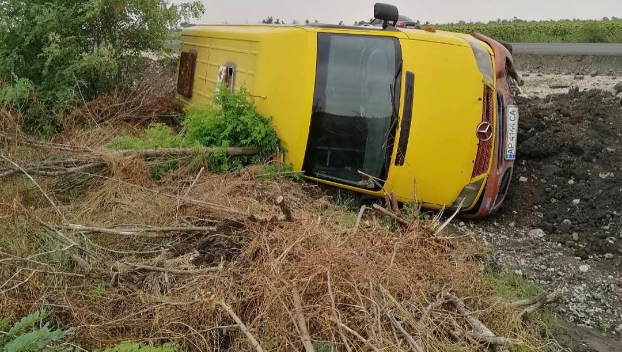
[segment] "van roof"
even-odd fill
[[[384,30],[380,27],[368,26],[345,26],[325,24],[291,25],[236,25],[225,24],[221,25],[199,25],[186,28],[182,31],[182,35],[187,36],[195,36],[199,37],[216,35],[226,37],[235,37],[239,40],[241,36],[251,36],[250,41],[254,39],[259,40],[262,36],[277,32],[300,30],[315,32],[331,32],[335,33],[392,36],[399,38],[432,42],[461,46],[468,46],[463,34],[461,35],[449,32],[439,31],[433,33],[417,29],[404,29]]]

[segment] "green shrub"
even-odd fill
[[[279,145],[279,140],[271,122],[256,112],[253,99],[244,87],[238,92],[232,92],[227,89],[220,89],[216,95],[213,104],[202,106],[190,107],[183,123],[187,130],[186,135],[188,140],[205,146],[230,147],[254,147],[259,148],[261,157],[265,158],[275,153]]]
[[[59,117],[77,103],[89,100],[112,89],[131,86],[143,69],[142,52],[163,50],[170,28],[176,27],[181,20],[200,16],[205,10],[200,0],[191,3],[173,4],[165,0],[5,0],[0,6],[0,107],[9,105],[20,109],[26,116],[26,129],[43,133],[50,133],[59,129]]]
[[[208,156],[208,167],[213,172],[226,172],[238,169],[247,164],[264,162],[280,148],[280,141],[270,121],[256,112],[253,99],[244,87],[238,92],[233,92],[223,88],[216,95],[212,104],[201,106],[194,106],[189,108],[182,123],[185,129],[185,134],[181,135],[174,132],[172,128],[162,124],[153,124],[145,130],[146,138],[141,138],[125,136],[115,138],[106,146],[113,149],[141,149],[187,147],[218,147],[216,151]],[[250,147],[259,149],[259,155],[229,157],[224,150],[229,147]],[[178,164],[167,162],[154,163],[156,170],[152,169],[152,178],[158,179]]]
[[[47,311],[42,310],[33,313],[23,318],[18,322],[9,328],[10,324],[10,319],[6,318],[0,320],[0,351],[5,352],[29,352],[33,351],[54,352],[54,351],[65,352],[83,350],[77,348],[69,347],[64,341],[71,333],[71,331],[52,327],[50,322],[45,320],[50,316]],[[139,343],[126,343],[95,352],[175,352],[179,349],[177,343],[168,343],[158,347],[144,345]]]

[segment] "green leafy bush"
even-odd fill
[[[198,144],[208,146],[228,147],[232,146],[239,147],[254,147],[259,148],[261,156],[264,158],[275,153],[279,145],[279,140],[274,129],[269,121],[256,112],[253,99],[244,87],[238,92],[232,92],[227,89],[220,89],[214,99],[214,104],[202,106],[195,106],[190,108],[183,123],[187,130],[186,135],[187,139]]]
[[[78,102],[87,101],[114,88],[131,86],[143,68],[142,52],[163,50],[170,29],[174,27],[182,20],[200,16],[205,10],[200,0],[191,3],[173,4],[165,0],[4,0],[0,6],[0,90],[0,106],[17,106],[26,116],[26,128],[43,133],[53,132],[59,128],[59,117]]]
[[[114,149],[141,149],[187,147],[220,147],[208,157],[208,166],[212,172],[225,172],[238,169],[247,164],[264,162],[280,148],[280,141],[270,121],[257,113],[253,99],[244,87],[238,92],[233,92],[223,88],[216,95],[212,104],[201,106],[194,106],[189,108],[182,124],[185,130],[183,135],[175,133],[171,127],[161,124],[153,124],[145,130],[146,136],[142,138],[123,136],[112,140],[107,146]],[[250,147],[259,149],[259,155],[229,157],[224,150],[229,147]],[[177,165],[170,163],[157,163],[157,169],[152,171],[152,177],[157,179]]]
[[[23,318],[7,331],[5,331],[9,324],[9,319],[0,320],[0,348],[2,348],[2,352],[17,352],[40,351],[60,351],[59,343],[71,332],[58,329],[51,328],[49,322],[44,322],[50,313],[44,311],[38,311]]]

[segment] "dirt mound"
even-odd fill
[[[619,246],[617,242],[622,234],[622,110],[620,99],[610,93],[596,90],[582,92],[572,91],[568,94],[551,95],[545,98],[518,98],[518,104],[521,109],[521,121],[519,133],[519,160],[514,175],[513,185],[501,215],[513,211],[518,215],[511,218],[520,225],[537,227],[554,236],[554,240],[572,246],[579,242],[586,245],[576,249],[580,257],[585,252],[602,254],[615,254]]]

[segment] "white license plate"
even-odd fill
[[[506,128],[505,151],[505,160],[516,160],[517,144],[518,127],[519,117],[519,110],[517,106],[513,105],[509,105],[506,109]]]

